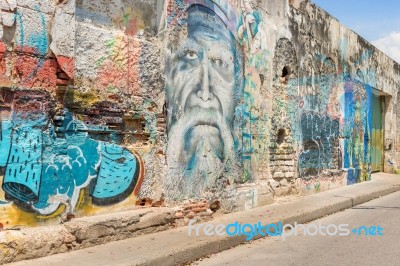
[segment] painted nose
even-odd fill
[[[202,70],[201,85],[201,89],[197,92],[197,96],[203,100],[205,102],[206,102],[213,99],[213,95],[210,91],[209,69],[207,62],[203,62],[202,66]]]

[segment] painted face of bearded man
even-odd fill
[[[177,198],[198,197],[208,188],[212,188],[220,177],[224,176],[231,180],[235,179],[233,175],[236,162],[233,127],[235,107],[235,96],[240,87],[237,77],[238,65],[235,39],[221,18],[210,8],[200,5],[193,5],[188,10],[187,28],[188,32],[186,39],[181,40],[176,50],[172,51],[167,59],[166,72],[166,94],[168,117],[167,129],[168,133],[167,160],[169,170],[165,182],[165,191],[168,196]]]

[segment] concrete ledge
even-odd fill
[[[148,208],[142,209],[74,219],[67,223],[59,225],[24,228],[20,230],[11,230],[0,232],[0,264],[42,257],[90,247],[110,242],[165,230],[171,228],[171,224],[175,220],[173,210],[168,208]]]
[[[90,248],[28,261],[24,261],[12,264],[9,266],[30,265],[63,265],[67,263],[72,265],[87,265],[96,260],[96,266],[105,265],[172,265],[183,264],[211,254],[217,253],[246,242],[245,236],[236,236],[232,237],[224,236],[213,236],[209,237],[202,235],[188,235],[188,227],[182,227],[152,234],[139,236],[135,238],[114,242]],[[400,176],[385,174],[376,174],[371,181],[341,188],[297,199],[287,203],[273,204],[243,212],[233,213],[222,216],[209,223],[214,224],[227,224],[236,222],[253,224],[259,221],[271,223],[276,223],[280,222],[294,224],[294,222],[301,223],[306,223],[321,217],[335,213],[365,202],[400,190]]]

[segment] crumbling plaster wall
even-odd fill
[[[292,40],[300,56],[311,52],[317,66],[326,58],[333,60],[337,73],[341,75],[348,74],[358,80],[363,84],[372,87],[373,93],[385,96],[384,124],[385,136],[384,142],[385,150],[384,166],[385,172],[391,172],[393,167],[397,167],[396,145],[394,141],[396,137],[396,117],[394,106],[397,106],[397,91],[400,85],[399,74],[399,65],[391,59],[355,33],[342,25],[334,18],[327,13],[310,2],[306,1],[292,1],[291,18],[291,26]],[[339,86],[344,85],[343,79],[339,80]],[[373,110],[373,112],[379,112],[379,110]]]
[[[73,188],[67,183],[71,181],[66,175],[64,181],[54,180],[48,177],[40,182],[40,174],[49,161],[44,157],[52,153],[50,149],[52,140],[46,139],[49,148],[46,152],[45,139],[44,134],[55,136],[48,124],[57,118],[56,114],[63,108],[64,92],[73,85],[74,73],[75,1],[44,1],[8,0],[0,2],[1,15],[0,38],[0,91],[1,157],[0,161],[2,186],[0,193],[1,201],[0,222],[1,228],[19,225],[33,225],[40,219],[38,214],[27,206],[27,202],[32,201],[46,213],[53,208],[51,205],[56,202],[62,203],[66,200],[61,196],[56,200],[47,201],[50,194],[63,194],[66,188]],[[69,209],[68,204],[64,204],[63,210]],[[14,201],[16,205],[10,203]]]
[[[189,218],[208,217],[220,209],[227,212],[251,208],[272,202],[274,197],[303,193],[313,193],[370,179],[371,99],[373,93],[385,95],[385,172],[400,167],[397,131],[400,127],[396,117],[400,110],[397,100],[400,77],[400,66],[310,1],[254,0],[250,1],[230,0],[197,1],[185,0],[146,1],[66,0],[62,1],[8,0],[1,2],[0,53],[1,117],[0,160],[2,188],[0,192],[0,225],[8,227],[66,220],[75,217],[120,211],[143,206],[176,206],[177,224],[184,224]]]

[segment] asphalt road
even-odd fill
[[[304,236],[304,230],[298,230],[298,235],[287,237],[284,241],[281,236],[269,237],[263,239],[252,241],[245,245],[239,246],[193,263],[190,265],[291,265],[400,265],[400,191],[369,202],[330,216],[312,222],[306,225],[319,224],[323,226],[344,224],[348,224],[349,235],[343,236],[322,236],[318,234],[314,236]],[[360,231],[360,235],[351,231],[362,226],[377,226],[375,231],[369,231],[376,236],[370,235],[366,236],[364,228]],[[331,234],[335,233],[334,225],[329,227]],[[313,227],[308,227],[309,232],[314,233]],[[379,225],[382,229],[378,232]],[[320,229],[325,233],[325,229]]]

